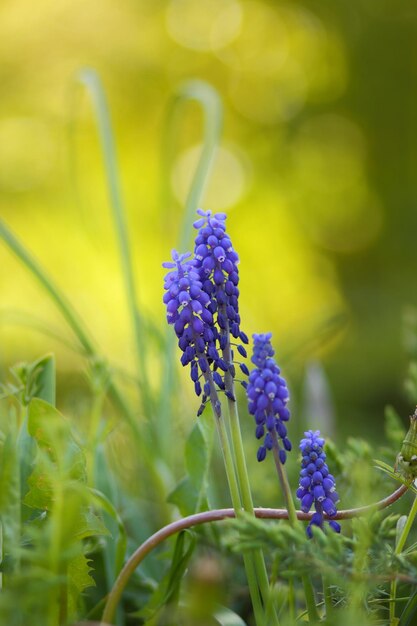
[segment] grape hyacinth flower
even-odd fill
[[[165,293],[163,299],[167,309],[167,320],[169,324],[173,324],[178,340],[178,345],[183,353],[181,357],[181,362],[183,366],[190,364],[190,374],[197,396],[201,396],[202,390],[199,369],[204,375],[208,370],[210,365],[214,360],[217,364],[220,358],[215,347],[215,330],[213,326],[213,316],[208,307],[210,299],[206,292],[202,290],[199,272],[195,269],[195,260],[189,259],[191,253],[179,255],[177,251],[173,249],[172,254],[173,261],[163,263],[163,267],[170,269],[165,278],[164,285]],[[203,402],[210,393],[207,382],[204,388]]]
[[[250,373],[247,391],[249,413],[255,417],[256,425],[256,438],[265,440],[259,448],[257,454],[258,461],[264,461],[267,451],[275,447],[278,451],[279,460],[284,465],[286,458],[286,451],[290,451],[292,447],[287,435],[287,429],[285,424],[289,419],[290,413],[286,405],[289,399],[289,395],[285,379],[280,376],[280,369],[273,358],[274,352],[271,343],[272,333],[253,334],[254,346],[251,360],[255,367]]]
[[[299,487],[296,494],[301,503],[301,510],[308,513],[314,503],[315,511],[306,529],[308,537],[312,537],[311,525],[315,525],[323,529],[324,519],[324,513],[331,518],[337,514],[336,503],[340,500],[336,490],[335,479],[329,472],[328,467],[325,461],[326,455],[323,449],[325,440],[320,435],[320,431],[305,431],[305,436],[300,443],[302,458]],[[339,533],[341,529],[340,525],[334,520],[330,520],[329,525],[335,532]]]
[[[248,337],[240,328],[240,319],[238,303],[239,291],[238,287],[239,275],[237,266],[239,258],[226,231],[226,216],[223,212],[212,215],[211,211],[204,211],[199,208],[197,212],[200,217],[193,225],[198,231],[195,241],[195,248],[194,252],[195,266],[199,273],[203,291],[209,296],[210,302],[207,308],[214,315],[215,339],[223,355],[223,359],[215,363],[215,369],[219,368],[231,376],[223,378],[218,372],[215,381],[222,390],[226,387],[226,394],[230,399],[234,400],[231,388],[231,382],[235,375],[235,368],[233,362],[233,354],[230,348],[230,334],[235,339],[247,345]],[[237,349],[241,356],[246,357],[246,351],[242,344],[238,344]],[[240,368],[245,375],[249,373],[245,364],[240,364]]]

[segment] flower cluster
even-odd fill
[[[209,309],[210,299],[206,292],[202,288],[199,273],[195,268],[195,261],[189,258],[191,253],[179,255],[175,249],[172,253],[172,262],[163,263],[163,267],[170,269],[165,278],[164,285],[165,293],[163,299],[167,309],[167,320],[169,324],[173,324],[178,340],[178,344],[182,352],[181,362],[183,366],[191,364],[191,378],[194,383],[195,391],[198,396],[202,393],[199,370],[205,373],[213,360],[220,366],[225,367],[222,363],[215,346],[215,335],[213,327],[213,316]]]
[[[299,445],[302,456],[302,466],[300,477],[299,487],[296,494],[301,503],[301,509],[305,512],[309,512],[314,503],[315,511],[307,528],[307,534],[311,539],[312,535],[311,525],[323,528],[324,518],[324,513],[331,518],[337,514],[336,503],[340,500],[336,490],[334,477],[329,472],[328,467],[325,461],[326,455],[323,450],[325,440],[320,435],[320,431],[308,430]],[[339,533],[341,529],[339,524],[334,520],[330,520],[329,525],[334,531]]]
[[[264,438],[264,442],[259,448],[257,454],[258,461],[264,460],[267,451],[276,446],[281,463],[285,463],[286,457],[286,451],[290,451],[292,446],[287,436],[287,430],[285,422],[289,420],[290,413],[286,405],[289,399],[289,395],[285,379],[280,376],[280,369],[273,358],[274,352],[271,343],[271,333],[253,335],[254,344],[252,362],[256,367],[250,372],[247,393],[249,412],[255,417],[256,425],[256,437],[260,439]]]
[[[226,216],[223,212],[212,215],[211,211],[204,211],[200,209],[196,212],[201,216],[193,225],[198,231],[195,241],[194,257],[196,264],[196,268],[199,272],[203,290],[207,293],[210,299],[209,310],[215,317],[215,322],[218,328],[216,337],[220,349],[227,358],[227,367],[233,379],[235,375],[235,370],[233,362],[233,352],[229,356],[230,335],[243,343],[248,344],[248,338],[244,332],[240,330],[240,319],[238,303],[239,291],[238,287],[239,279],[238,266],[239,258],[226,231]],[[247,356],[245,348],[239,344],[236,348],[243,357]],[[216,382],[220,388],[224,390],[224,381],[216,375]],[[246,376],[249,372],[246,365],[240,364],[241,369]]]
[[[178,344],[183,353],[181,359],[183,366],[191,364],[191,376],[198,396],[203,393],[202,402],[198,414],[202,412],[211,393],[210,385],[214,384],[232,400],[235,400],[233,389],[233,380],[235,376],[234,356],[230,340],[230,336],[239,341],[237,349],[241,356],[246,357],[246,351],[242,343],[248,343],[248,338],[240,329],[240,319],[238,305],[239,292],[238,288],[239,276],[237,266],[239,259],[226,232],[226,215],[222,213],[214,214],[198,209],[199,218],[193,225],[198,231],[195,242],[194,258],[189,253],[181,255],[173,251],[173,261],[162,264],[170,270],[165,279],[165,287],[164,301],[167,307],[167,315],[168,323],[173,324],[178,338]],[[240,362],[240,368],[245,375],[250,375],[247,366]],[[200,382],[201,374],[206,382],[203,390]]]
[[[239,291],[237,286],[239,282],[239,277],[237,265],[239,261],[238,255],[233,248],[232,242],[226,233],[226,214],[220,213],[212,215],[210,211],[204,211],[200,209],[196,212],[202,217],[193,224],[198,231],[195,241],[195,253],[196,266],[200,271],[200,277],[203,283],[203,288],[211,299],[211,310],[213,314],[217,312],[217,322],[221,331],[226,331],[229,325],[231,335],[236,339],[240,337],[240,318],[238,308],[238,301]]]

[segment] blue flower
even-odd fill
[[[306,529],[308,537],[312,537],[311,525],[315,525],[323,529],[324,519],[324,512],[330,518],[335,516],[337,512],[336,505],[339,500],[336,490],[335,479],[330,473],[325,461],[326,455],[323,450],[325,440],[320,435],[320,431],[308,430],[299,445],[302,457],[299,487],[296,494],[301,503],[301,510],[308,513],[314,503],[315,512]],[[341,529],[340,525],[334,520],[330,520],[329,525],[335,532],[339,533]]]
[[[255,417],[256,427],[256,437],[263,440],[263,445],[259,446],[257,457],[259,462],[265,459],[267,451],[276,446],[281,463],[285,463],[286,457],[286,452],[291,450],[291,443],[288,438],[285,424],[289,419],[290,413],[286,405],[289,399],[289,394],[285,379],[280,376],[280,369],[273,358],[274,352],[271,343],[271,333],[253,335],[254,345],[251,361],[256,367],[250,372],[247,390],[248,405],[249,413]]]
[[[230,334],[235,339],[248,344],[248,336],[240,330],[240,319],[238,302],[239,294],[238,284],[239,280],[238,266],[239,258],[226,231],[226,215],[222,213],[213,214],[209,211],[198,209],[197,213],[201,216],[193,225],[198,231],[195,241],[194,259],[195,268],[199,273],[202,289],[208,296],[210,301],[207,308],[213,315],[215,341],[223,355],[223,359],[218,360],[215,366],[224,372],[228,372],[233,380],[235,373],[233,362],[233,354],[229,353],[230,343]],[[237,348],[241,356],[246,356],[246,350],[239,344]],[[244,375],[248,374],[247,367],[242,363],[240,367]],[[233,395],[231,389],[225,389],[230,398]]]
[[[170,269],[165,278],[164,285],[165,293],[163,299],[167,309],[167,323],[174,325],[174,329],[178,338],[178,345],[182,352],[181,362],[183,366],[190,364],[190,374],[197,396],[201,395],[203,390],[200,381],[200,370],[204,375],[212,363],[221,364],[221,360],[215,345],[216,334],[213,325],[213,316],[209,309],[210,297],[202,288],[200,275],[195,266],[195,261],[189,258],[191,253],[179,255],[177,251],[173,249],[172,254],[173,261],[163,263],[163,267]],[[203,403],[210,394],[209,388],[204,384]]]

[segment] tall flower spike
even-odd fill
[[[195,268],[195,261],[190,259],[191,253],[179,255],[177,251],[172,250],[172,262],[163,263],[163,267],[170,270],[165,278],[164,285],[165,293],[163,299],[167,309],[167,320],[169,324],[173,324],[178,340],[178,345],[183,353],[181,359],[182,366],[190,365],[190,375],[195,387],[195,391],[198,396],[202,393],[199,370],[204,374],[212,361],[216,361],[215,336],[213,326],[213,315],[207,308],[210,303],[210,297],[203,291],[198,271]],[[204,388],[203,403],[209,395],[209,390]]]
[[[299,487],[296,494],[301,503],[301,510],[308,513],[314,503],[315,512],[306,529],[308,537],[312,537],[311,525],[315,525],[323,529],[325,512],[330,518],[337,514],[336,503],[340,500],[336,490],[335,479],[329,472],[328,467],[325,461],[326,455],[323,450],[325,440],[320,435],[320,431],[305,431],[305,436],[300,443],[302,458]],[[341,529],[340,525],[334,520],[330,520],[329,525],[335,532],[339,533]]]
[[[280,369],[273,358],[274,352],[271,343],[272,333],[253,334],[254,348],[251,360],[255,367],[250,373],[247,390],[248,406],[249,412],[255,417],[256,427],[256,437],[263,440],[263,444],[259,448],[257,454],[258,461],[265,460],[267,450],[277,447],[279,451],[279,458],[282,464],[286,461],[286,452],[291,450],[291,443],[288,438],[285,424],[289,419],[290,413],[286,405],[289,399],[289,395],[285,379],[280,376]]]
[[[213,214],[209,211],[198,209],[197,213],[201,216],[193,225],[198,231],[195,241],[195,249],[194,254],[195,266],[199,273],[203,291],[209,296],[210,302],[207,308],[214,316],[214,328],[215,340],[220,350],[225,354],[230,344],[230,335],[243,343],[248,343],[248,339],[245,333],[240,330],[240,319],[238,303],[239,291],[238,287],[239,277],[237,266],[239,259],[226,232],[226,215],[222,213]],[[224,372],[229,372],[234,379],[235,369],[232,360],[232,354],[228,363],[221,357],[214,365]],[[238,345],[238,353],[245,358],[246,352],[242,345]],[[240,364],[241,371],[247,376],[248,372],[246,365]]]

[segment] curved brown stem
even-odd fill
[[[130,557],[121,571],[107,599],[102,618],[103,622],[112,623],[114,613],[123,591],[130,577],[146,555],[167,538],[183,530],[209,522],[214,522],[236,517],[235,511],[231,508],[225,508],[197,513],[177,520],[159,530],[146,540]],[[365,515],[375,510],[384,509],[399,499],[408,489],[408,485],[403,485],[385,498],[375,503],[352,509],[341,510],[331,519],[348,519]],[[262,519],[288,519],[288,511],[285,509],[255,508],[255,517]],[[297,510],[297,519],[302,520],[310,520],[313,514],[312,512],[307,513]]]

